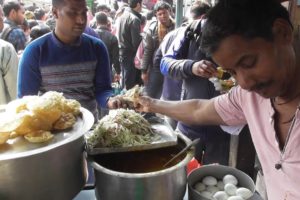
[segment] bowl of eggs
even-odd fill
[[[189,175],[187,180],[188,184],[189,200],[250,200],[253,195],[255,191],[255,185],[252,179],[245,173],[235,168],[221,165],[204,165],[199,168],[192,171]]]

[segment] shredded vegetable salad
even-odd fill
[[[87,136],[87,145],[92,148],[96,147],[125,147],[138,145],[149,144],[154,140],[156,136],[151,128],[150,123],[139,114],[132,110],[120,109],[109,111],[109,114],[102,118],[98,123],[92,134]]]

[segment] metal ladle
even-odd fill
[[[166,167],[176,159],[182,155],[182,154],[186,153],[189,149],[197,144],[200,140],[200,138],[198,138],[194,140],[188,145],[178,153],[176,155],[163,165],[164,169]]]

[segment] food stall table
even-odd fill
[[[83,190],[72,200],[96,200],[95,193],[94,189],[89,189],[91,190]],[[252,196],[251,200],[263,200],[256,192],[253,197]],[[188,200],[188,189],[187,189],[184,197],[183,200]]]

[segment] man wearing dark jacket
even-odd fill
[[[113,78],[115,79],[113,80],[119,80],[121,69],[120,70],[119,55],[118,39],[109,31],[109,26],[108,28],[109,23],[107,14],[103,12],[98,12],[96,15],[97,29],[95,30],[98,34],[100,39],[104,42],[108,50],[110,61],[110,65],[112,72],[114,68],[115,73]]]
[[[126,89],[130,89],[137,84],[142,84],[141,75],[140,70],[136,69],[134,63],[134,59],[139,45],[142,39],[141,33],[141,15],[140,13],[142,9],[142,0],[128,0],[129,8],[126,9],[120,18],[117,27],[117,31],[116,35],[117,35],[119,41],[119,45],[120,61],[122,72],[122,84]]]
[[[156,19],[149,26],[144,35],[143,40],[144,48],[144,52],[141,69],[142,69],[142,78],[144,82],[147,95],[153,98],[159,99],[161,97],[163,81],[163,77],[159,69],[153,67],[153,62],[155,53],[166,34],[171,31],[175,28],[175,24],[170,17],[171,6],[167,3],[162,1],[158,1],[154,6],[154,12]]]

